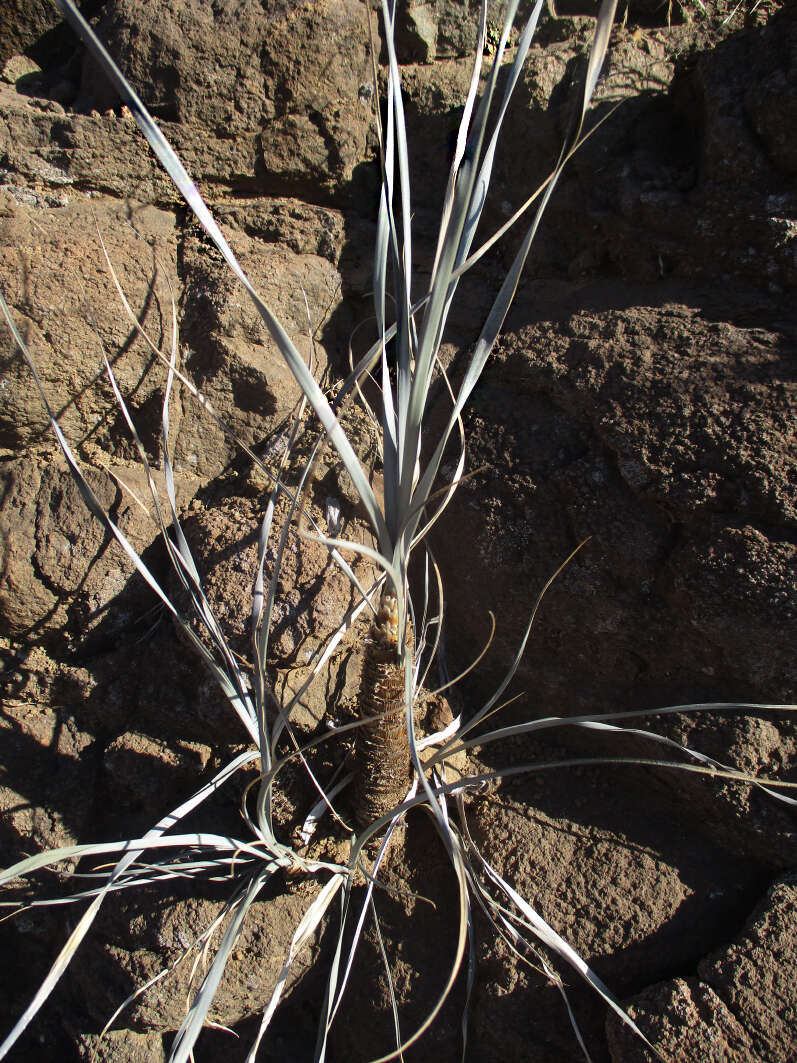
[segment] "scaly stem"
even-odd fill
[[[404,664],[399,653],[397,602],[394,594],[387,590],[382,596],[378,613],[371,626],[363,667],[357,712],[361,719],[374,716],[378,718],[358,728],[356,734],[355,759],[354,814],[360,827],[367,826],[403,800],[409,787],[410,759],[406,725]],[[413,648],[412,633],[408,630],[405,652],[411,655]]]

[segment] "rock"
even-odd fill
[[[19,188],[45,196],[50,188],[65,196],[71,185],[89,191],[174,208],[180,199],[169,178],[156,162],[129,112],[108,110],[101,115],[93,109],[85,115],[66,110],[53,96],[63,97],[65,82],[51,86],[26,85],[26,95],[0,84],[0,138],[11,179],[11,190]],[[197,182],[231,181],[244,189],[250,188],[259,157],[257,133],[243,134],[233,139],[203,134],[199,145],[195,134],[176,123],[163,122],[162,131],[177,150]]]
[[[710,987],[691,977],[662,984],[649,990],[637,1002],[628,1007],[628,1014],[643,1030],[648,1038],[675,1063],[690,1063],[697,1059],[716,1060],[722,1063],[742,1062],[757,1063],[760,1058],[754,1054],[752,1041],[744,1028]],[[634,1033],[613,1018],[609,1022],[609,1044],[614,1063],[649,1063],[655,1058]]]
[[[635,801],[622,769],[608,765],[593,769],[559,767],[509,779],[487,799],[473,798],[468,817],[475,842],[486,859],[598,973],[616,994],[690,966],[713,947],[729,921],[748,909],[761,881],[761,869],[738,853],[725,853],[717,840],[697,843],[697,830],[683,809],[677,820],[653,798]],[[550,740],[535,743],[519,739],[503,741],[477,751],[481,767],[498,769],[567,759],[567,748]],[[569,971],[568,985],[581,989],[574,973]],[[518,973],[503,971],[503,979],[517,980]],[[491,994],[486,994],[483,1013],[489,1014]]]
[[[797,1011],[797,994],[788,972],[793,969],[795,948],[794,920],[797,897],[793,875],[776,882],[735,941],[701,961],[698,967],[699,978],[679,979],[654,986],[630,1002],[629,1013],[661,1051],[671,1060],[717,1059],[733,1063],[775,1063],[793,1056],[795,1049],[795,1015]],[[609,1046],[615,1063],[653,1060],[653,1056],[614,1016],[608,1020]]]
[[[402,0],[398,7],[396,47],[400,63],[431,63],[436,60],[471,57],[478,38],[476,11],[466,12],[456,0]],[[488,19],[487,42],[485,47],[488,52],[495,49],[508,5],[503,1],[490,3]]]
[[[74,443],[86,439],[122,456],[132,450],[103,367],[103,351],[109,360],[149,453],[157,452],[160,427],[159,398],[165,371],[138,337],[119,303],[99,244],[98,226],[127,299],[156,344],[168,343],[169,299],[158,282],[158,260],[173,276],[176,256],[174,216],[146,206],[130,211],[119,203],[67,194],[58,206],[45,196],[21,197],[17,185],[0,190],[0,222],[4,236],[0,253],[0,279],[16,325],[29,347],[46,394],[66,436]],[[29,445],[50,434],[45,412],[29,370],[4,327],[2,337],[4,356],[8,363],[0,399],[0,445],[10,449]]]
[[[156,119],[185,124],[198,124],[213,135],[231,136],[258,129],[270,102],[264,98],[264,77],[260,58],[272,16],[265,16],[261,5],[246,0],[242,3],[223,2],[211,10],[194,0],[187,0],[168,9],[153,10],[142,0],[114,0],[105,4],[95,31],[129,80],[137,88]],[[86,58],[82,91],[100,113],[118,105],[118,96],[93,59]]]
[[[472,680],[475,705],[497,684],[511,659],[537,593],[573,548],[592,536],[547,594],[516,682],[534,693],[534,715],[579,714],[707,701],[789,702],[796,678],[789,646],[797,633],[797,602],[794,598],[794,480],[797,452],[786,441],[797,393],[782,371],[793,345],[790,330],[749,330],[705,322],[693,308],[671,306],[643,309],[582,311],[508,333],[475,398],[468,421],[470,467],[488,469],[460,492],[443,521],[443,530],[466,525],[474,530],[448,559],[447,596],[458,665],[474,658],[487,627],[481,611],[492,608],[501,619],[491,654]],[[797,857],[788,814],[738,786],[711,787],[706,781],[674,774],[670,786],[693,802],[701,791],[703,815],[715,830],[720,807],[727,839],[765,858],[777,854],[782,869]],[[672,730],[665,719],[646,724],[712,753],[761,775],[775,774],[795,756],[794,729],[788,715],[768,718],[780,736],[761,749],[737,714],[702,725],[700,715]],[[654,747],[645,744],[635,754],[650,756]]]
[[[245,660],[251,659],[251,609],[265,494],[237,491],[228,477],[227,485],[217,484],[197,499],[183,527],[194,556],[208,601],[233,650]],[[311,676],[315,656],[355,603],[355,594],[346,576],[340,572],[323,545],[293,533],[287,539],[272,618],[268,655],[275,670],[274,691],[280,704],[286,705]],[[343,702],[355,696],[359,681],[359,643],[365,635],[368,621],[365,616],[344,638],[330,660],[304,692],[291,714],[291,723],[301,731],[312,732],[325,717],[335,719]],[[271,578],[278,538],[289,507],[284,497],[278,504],[264,572],[266,582]],[[369,589],[373,580],[372,568],[362,559],[348,558],[364,587]],[[367,536],[360,521],[352,522],[352,514],[346,506],[347,535]]]
[[[784,135],[784,131],[797,120],[797,61],[795,57],[797,46],[797,28],[793,24],[789,30],[788,45],[781,50],[781,65],[776,65],[777,59],[773,56],[770,61],[774,69],[767,73],[762,72],[759,80],[746,90],[744,100],[746,113],[752,120],[757,133],[764,141],[770,158],[774,165],[788,174],[797,174],[797,156],[792,139]]]
[[[2,842],[4,867],[32,852],[76,844],[85,840],[91,822],[92,790],[86,783],[86,767],[91,757],[93,736],[82,729],[82,722],[73,713],[73,707],[62,702],[51,707],[41,696],[48,686],[45,676],[55,670],[43,651],[34,651],[27,659],[28,676],[23,672],[10,684],[0,721],[4,753],[3,783],[0,787],[0,810],[3,819]],[[60,873],[74,869],[76,860],[60,867]]]
[[[402,83],[409,135],[410,166],[414,179],[411,189],[414,206],[430,209],[435,212],[432,216],[435,230],[439,224],[438,213],[443,200],[453,149],[472,70],[472,60],[460,59],[432,66],[418,65],[408,66],[402,70]]]
[[[44,468],[27,457],[7,464],[4,472],[5,489],[0,507],[0,526],[4,531],[0,565],[0,600],[4,632],[29,641],[60,639],[61,648],[81,646],[83,654],[127,637],[157,599],[121,549],[89,511],[63,459],[57,458]],[[140,508],[137,498],[152,511],[152,502],[142,467],[84,468],[84,475],[101,504],[140,555],[160,539],[160,530],[152,515]],[[163,581],[167,565],[159,548],[148,556],[157,578]],[[192,492],[186,480],[177,486],[181,502]],[[167,505],[162,475],[156,474],[160,482],[162,504]]]
[[[366,146],[371,120],[370,93],[360,91],[372,83],[367,21],[361,2],[352,0],[330,5],[309,0],[297,7],[273,0],[266,5],[249,0],[242,4],[226,0],[211,12],[197,0],[188,0],[167,10],[155,10],[141,0],[113,0],[105,5],[97,32],[157,118],[199,128],[226,140],[253,132],[262,137],[254,170],[247,175],[267,190],[311,189],[340,199],[355,167],[369,157]],[[118,101],[91,62],[84,69],[83,92],[101,112]]]
[[[566,182],[546,224],[566,233],[574,269],[579,269],[573,236],[591,250],[595,260],[587,272],[593,276],[606,261],[630,279],[695,278],[702,283],[726,285],[735,281],[776,294],[793,289],[797,280],[797,202],[789,175],[794,170],[787,141],[773,132],[780,127],[776,112],[787,123],[794,107],[793,62],[794,12],[784,8],[764,29],[728,36],[673,67],[662,31],[628,43],[613,60],[616,93],[625,95],[625,85],[636,80],[640,88],[574,159],[577,186]]]
[[[182,310],[182,335],[187,347],[186,368],[194,382],[238,436],[251,446],[261,441],[294,412],[300,391],[285,361],[250,298],[206,240],[194,231],[184,241],[183,268],[187,291]],[[307,252],[296,253],[270,237],[265,241],[229,225],[246,212],[242,203],[228,208],[228,235],[238,259],[261,296],[281,320],[298,351],[311,362],[317,378],[322,375],[327,364],[326,344],[334,342],[335,332],[327,339],[328,320],[340,297],[341,277],[333,264],[303,237]],[[209,417],[192,404],[190,422],[182,426],[175,457],[185,467],[204,478],[217,474],[239,451]],[[269,222],[279,231],[281,206],[272,211],[273,203],[253,201],[252,212],[264,219],[255,229]],[[321,218],[327,233],[334,232],[338,217],[332,211]],[[311,214],[305,223],[314,228],[316,248],[323,239]]]
[[[484,540],[485,556],[495,571],[518,561],[549,575],[558,566],[551,555],[541,567],[522,542],[523,526],[535,530],[538,557],[555,496],[562,498],[561,520],[570,523],[574,545],[590,533],[599,537],[588,548],[596,559],[621,550],[624,560],[616,565],[642,604],[656,587],[673,602],[673,621],[683,622],[683,607],[674,603],[672,587],[689,541],[703,558],[704,581],[687,580],[693,598],[720,560],[708,545],[722,536],[738,558],[727,578],[737,581],[748,601],[760,599],[759,624],[771,623],[774,643],[766,684],[776,700],[792,686],[789,655],[778,652],[780,627],[794,623],[789,574],[794,558],[789,542],[794,519],[794,495],[790,486],[797,454],[782,445],[784,424],[793,416],[794,392],[779,368],[791,346],[790,334],[704,324],[694,309],[673,306],[628,311],[578,311],[571,319],[550,320],[506,337],[494,368],[489,369],[471,413],[473,464],[504,465],[503,482],[493,484],[502,497],[512,496],[511,508],[481,499],[477,504],[488,524],[500,516],[503,532]],[[763,680],[760,658],[761,636],[755,636],[741,660],[736,652],[728,663],[746,687],[751,673]],[[508,397],[525,394],[525,412],[511,415]],[[609,640],[603,632],[603,655],[626,628],[618,622]],[[477,499],[466,485],[459,504],[468,510]],[[660,579],[675,548],[670,581]],[[673,547],[667,543],[675,524],[681,533]],[[569,574],[578,581],[584,553]],[[610,594],[604,600],[619,603],[617,588]],[[764,567],[762,549],[772,556]],[[639,654],[643,646],[631,632]],[[726,635],[737,622],[729,619]]]
[[[20,55],[14,55],[4,63],[0,77],[9,84],[14,85],[24,78],[36,77],[41,75],[41,69],[35,61],[26,56]]]
[[[124,352],[112,364],[138,430],[151,454],[158,451],[163,368],[125,325],[124,315],[102,288],[107,283],[92,213],[94,209],[110,255],[131,305],[148,308],[141,324],[168,351],[168,290],[158,290],[156,260],[166,267],[176,295],[185,287],[181,318],[182,338],[187,342],[185,368],[216,411],[245,442],[253,445],[289,414],[297,401],[298,387],[249,298],[207,241],[190,228],[181,242],[181,283],[175,281],[174,216],[147,207],[137,210],[132,227],[110,203],[79,198],[59,209],[52,193],[9,184],[5,190],[8,249],[0,268],[18,327],[29,330],[28,341],[66,436],[73,441],[87,434],[107,451],[115,447],[120,455],[132,453],[120,413],[113,411],[114,400],[102,369],[101,352]],[[223,206],[228,236],[257,289],[283,321],[300,352],[310,358],[311,337],[315,372],[324,373],[327,345],[346,349],[351,317],[340,309],[342,280],[336,266],[343,250],[344,217],[336,211],[302,206],[291,201],[233,200]],[[205,478],[220,471],[238,450],[188,395],[172,403],[171,424],[181,427],[176,453],[177,464]],[[0,441],[11,447],[38,437],[46,427],[41,400],[19,355],[15,355],[0,406]],[[85,280],[77,270],[93,254],[99,257],[86,311]],[[154,244],[152,273],[146,274],[138,232]],[[57,206],[47,216],[49,238],[43,245],[36,208]],[[52,312],[56,276],[61,287],[57,312]],[[97,350],[96,366],[86,359],[84,348]],[[63,296],[64,281],[76,289],[72,300]],[[25,280],[25,270],[37,272],[34,289]],[[80,402],[71,398],[79,387]],[[107,310],[94,312],[103,302]]]
[[[192,976],[196,951],[180,962],[187,948],[221,915],[223,902],[197,896],[184,900],[167,900],[150,896],[143,890],[128,893],[121,904],[112,897],[99,918],[98,932],[86,944],[74,967],[74,978],[95,1021],[105,1023],[127,995],[166,968],[175,965],[173,973],[158,982],[129,1006],[120,1018],[141,1033],[176,1031],[184,1018],[186,1003],[200,986],[201,972]],[[304,887],[254,902],[244,923],[242,935],[232,953],[209,1016],[210,1021],[230,1026],[263,1010],[276,983],[296,927],[315,896],[312,887]],[[318,933],[295,959],[285,985],[286,999],[318,961],[319,939]]]
[[[796,1045],[797,992],[790,974],[797,959],[797,944],[794,931],[797,912],[797,880],[793,874],[777,881],[754,911],[744,929],[734,942],[703,960],[697,968],[700,978],[711,986],[748,1032],[758,1058],[767,1062],[785,1059],[794,1054]]]
[[[53,4],[45,0],[9,0],[4,7],[3,25],[0,29],[0,63],[30,48],[48,31],[52,30],[59,20],[59,15]]]
[[[163,799],[164,791],[177,789],[186,793],[196,785],[210,761],[211,752],[209,747],[195,742],[167,742],[134,732],[128,732],[115,738],[104,750],[103,766],[109,788],[132,809],[143,807],[152,809],[156,799],[160,803]]]
[[[85,1034],[80,1038],[78,1049],[82,1063],[161,1063],[166,1059],[161,1035],[157,1033],[139,1033],[129,1030],[112,1030],[102,1035]]]

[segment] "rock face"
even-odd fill
[[[797,388],[797,192],[797,20],[791,6],[681,5],[688,21],[674,26],[655,0],[639,0],[616,32],[597,115],[623,102],[575,156],[552,201],[503,337],[465,415],[470,472],[434,535],[445,582],[449,668],[454,675],[482,649],[492,608],[499,623],[488,657],[460,688],[465,712],[476,709],[502,679],[540,589],[577,545],[588,540],[546,593],[514,687],[527,695],[502,713],[505,722],[699,702],[791,702],[797,688]],[[169,409],[178,506],[210,600],[245,667],[254,569],[268,485],[232,440],[232,433],[274,469],[299,391],[256,312],[160,171],[112,90],[45,4],[11,2],[0,30],[0,286],[37,365],[45,392],[98,497],[181,610],[187,602],[160,541],[145,476],[102,363],[107,356],[165,497],[160,428],[167,369],[120,304],[97,231],[141,329],[203,395],[175,386]],[[621,737],[573,728],[484,746],[470,754],[473,773],[594,756],[649,758],[663,751],[644,735],[652,730],[747,772],[748,785],[660,768],[619,765],[544,770],[487,792],[466,809],[473,837],[487,859],[588,960],[669,1059],[778,1062],[795,1056],[793,970],[797,849],[793,810],[753,786],[756,779],[797,777],[797,735],[792,715],[764,710],[645,716]],[[4,665],[0,842],[4,865],[36,849],[146,831],[243,749],[247,734],[145,583],[92,519],[52,442],[38,392],[4,329],[0,349],[0,644]],[[187,0],[166,6],[131,0],[81,4],[207,197],[237,257],[326,388],[366,349],[378,182],[369,28],[362,0]],[[116,895],[51,1006],[18,1045],[18,1060],[160,1060],[183,1016],[194,956],[136,1000],[103,1039],[101,1025],[132,990],[173,962],[221,911],[228,885],[181,883],[174,891]],[[375,1058],[394,1042],[393,997],[406,1033],[423,1023],[456,945],[454,881],[432,828],[419,816],[391,849],[378,935],[369,922],[332,1043],[337,1059]],[[419,289],[431,268],[440,198],[470,70],[475,8],[448,0],[399,0],[396,25],[410,136]],[[482,227],[486,238],[550,172],[569,118],[591,20],[544,16],[509,118]],[[577,1052],[560,994],[515,955],[479,912],[478,976],[471,1000],[470,1048],[481,1062],[559,1063]],[[198,1059],[243,1060],[313,887],[275,880],[257,902],[211,1017],[242,1035],[203,1032]],[[319,543],[295,534],[287,544],[268,662],[282,703],[304,687],[310,656],[351,605],[350,587]],[[64,909],[35,909],[0,925],[1,945],[26,963],[0,972],[3,1031],[22,1013],[65,937]],[[310,1059],[331,946],[320,932],[294,966],[264,1059]],[[358,682],[363,618],[348,634],[293,713],[297,743],[348,719]],[[464,281],[442,355],[455,381],[512,256],[512,237]],[[576,1018],[594,1059],[646,1059],[645,1048],[564,970]],[[356,497],[326,453],[308,493],[308,515],[366,542]],[[453,1059],[465,989],[462,985],[407,1061]],[[287,837],[317,799],[312,786],[286,769],[276,819]],[[242,793],[258,776],[250,764],[238,789],[219,791],[208,829],[238,834]],[[366,418],[347,410],[347,428],[378,483],[378,453]],[[322,744],[313,763],[323,782],[334,776],[352,743]],[[590,3],[549,4],[550,15],[589,14]],[[487,53],[505,4],[491,4]],[[322,858],[341,859],[340,839],[328,838]],[[352,563],[365,583],[374,575],[362,557]]]

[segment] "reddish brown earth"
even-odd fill
[[[447,646],[452,674],[477,655],[495,611],[498,631],[486,659],[452,697],[473,712],[501,680],[540,588],[582,539],[588,542],[546,595],[505,721],[706,701],[794,702],[797,622],[797,186],[797,23],[793,7],[776,3],[673,7],[631,2],[626,25],[617,29],[598,112],[624,101],[575,159],[553,201],[504,335],[467,412],[469,479],[434,536],[447,594]],[[171,578],[153,523],[125,488],[144,498],[145,482],[100,367],[108,352],[148,450],[157,454],[163,372],[123,318],[97,244],[95,217],[131,304],[158,343],[168,342],[171,290],[178,310],[182,365],[243,440],[265,452],[296,401],[295,387],[265,332],[75,41],[40,4],[16,5],[0,39],[0,285],[37,359],[46,390],[102,501],[163,582]],[[670,1060],[783,1063],[797,1056],[795,815],[756,789],[660,769],[614,766],[562,768],[519,776],[468,801],[470,829],[488,860],[584,956]],[[4,336],[0,382],[0,627],[3,662],[0,853],[3,866],[36,849],[142,832],[243,746],[245,735],[148,591],[92,521],[55,450],[27,370]],[[242,262],[305,353],[313,349],[317,372],[331,383],[344,372],[352,329],[366,316],[377,191],[367,25],[361,0],[147,4],[140,0],[105,0],[85,7],[199,182]],[[158,1063],[183,1015],[189,971],[147,993],[100,1039],[102,1024],[135,986],[175,959],[225,899],[217,886],[117,899],[12,1058]],[[265,485],[187,394],[172,408],[180,503],[211,597],[239,654],[249,653],[246,619]],[[428,270],[449,146],[469,76],[470,25],[454,0],[400,4],[401,58],[412,147],[418,255]],[[455,943],[455,883],[428,819],[418,813],[392,847],[378,909],[405,1033],[419,1023],[442,986]],[[516,958],[480,917],[466,1059],[475,1063],[550,1063],[581,1058],[558,991]],[[544,18],[500,157],[486,233],[544,177],[559,148],[589,20]],[[279,881],[255,907],[211,1015],[241,1035],[207,1029],[195,1055],[203,1063],[243,1060],[295,926],[318,887]],[[271,661],[277,691],[297,688],[307,656],[351,602],[351,591],[316,545],[294,539],[283,574]],[[678,715],[639,723],[749,772],[797,781],[797,731],[786,713]],[[74,922],[74,910],[37,909],[2,924],[2,1031],[18,1018]],[[393,1019],[377,940],[369,928],[330,1047],[337,1062],[373,1059],[392,1045]],[[301,956],[259,1060],[310,1060],[333,934],[329,928]],[[568,729],[477,748],[469,770],[596,756],[649,756],[644,739]],[[652,1058],[572,972],[561,970],[593,1059],[623,1063]],[[348,637],[298,714],[306,735],[350,713],[360,665],[357,630]],[[455,376],[508,263],[512,243],[467,279],[444,352]],[[406,1060],[459,1060],[461,983],[435,1024]],[[353,533],[364,535],[354,499],[327,456],[312,491],[315,514],[336,496]],[[313,798],[301,778],[287,777],[277,816],[287,833]],[[205,828],[238,831],[237,792],[208,810]],[[366,422],[352,414],[351,429],[365,461],[375,454]],[[345,746],[319,754],[318,770],[331,773]],[[331,832],[318,845],[339,854],[343,837]]]

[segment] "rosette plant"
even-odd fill
[[[374,250],[373,299],[378,338],[329,400],[289,335],[244,272],[199,191],[150,114],[71,0],[54,0],[132,114],[147,142],[256,308],[302,391],[302,405],[283,451],[288,456],[308,419],[322,429],[297,489],[245,447],[273,485],[262,521],[257,571],[252,574],[252,672],[245,671],[216,619],[180,523],[169,439],[169,399],[177,380],[218,420],[211,406],[178,367],[177,315],[173,303],[171,349],[165,353],[150,344],[166,368],[162,423],[162,462],[167,498],[163,506],[146,456],[109,363],[107,373],[147,471],[166,549],[193,611],[193,621],[175,604],[100,504],[48,403],[29,352],[0,293],[0,307],[47,405],[51,425],[87,506],[117,542],[213,674],[252,745],[141,837],[37,853],[0,874],[0,883],[10,883],[67,860],[80,860],[81,887],[66,896],[29,903],[86,905],[41,987],[0,1048],[5,1057],[60,979],[109,895],[140,885],[203,877],[230,883],[230,897],[222,913],[186,950],[196,958],[218,936],[169,1053],[173,1063],[189,1060],[253,902],[279,872],[316,879],[317,891],[298,925],[248,1056],[253,1061],[279,1001],[294,959],[338,902],[336,943],[330,953],[315,1059],[327,1058],[329,1032],[341,1003],[392,834],[413,807],[427,811],[449,859],[458,895],[458,933],[444,985],[416,1030],[403,1034],[396,1012],[396,1043],[380,1059],[396,1058],[431,1025],[461,972],[466,985],[462,1048],[465,1053],[469,991],[474,979],[474,909],[478,906],[515,952],[535,959],[564,995],[564,986],[550,959],[551,952],[580,973],[626,1024],[637,1028],[583,959],[481,855],[468,828],[464,798],[487,781],[555,765],[525,765],[474,777],[446,771],[453,754],[514,735],[564,725],[619,730],[618,716],[538,719],[494,730],[485,730],[518,666],[542,595],[541,591],[504,680],[487,702],[435,735],[419,735],[414,710],[429,663],[439,646],[439,622],[433,639],[411,599],[409,564],[465,475],[463,413],[503,326],[547,204],[568,161],[584,137],[586,120],[609,44],[616,0],[601,4],[571,131],[547,179],[497,232],[480,244],[476,242],[505,116],[520,79],[544,3],[538,0],[516,30],[519,0],[509,1],[487,74],[482,71],[488,32],[487,0],[481,0],[474,62],[442,206],[433,266],[425,295],[413,303],[412,180],[395,39],[396,0],[380,0],[381,38],[386,58],[384,119],[378,122],[382,183]],[[313,660],[316,674],[360,612],[370,610],[371,628],[365,647],[359,719],[335,730],[356,732],[352,769],[326,790],[313,778],[320,797],[297,840],[280,838],[274,819],[274,795],[286,770],[312,770],[291,725],[291,713],[303,691],[276,705],[266,664],[281,559],[293,529],[322,543],[355,586],[357,603]],[[513,259],[455,386],[447,378],[438,357],[462,277],[508,230],[525,225]],[[303,500],[321,448],[332,447],[355,489],[374,538],[369,545],[331,535],[309,516]],[[258,786],[243,802],[247,837],[184,831],[182,822],[249,763],[259,764]],[[369,378],[384,478],[384,500],[378,498],[340,417],[346,403],[362,396]],[[309,857],[305,845],[318,819],[347,789],[352,792],[355,822],[345,863]],[[437,435],[429,432],[430,394],[436,381],[447,389],[451,406]],[[737,778],[745,776],[689,750],[674,766]],[[354,551],[370,559],[377,574],[372,587],[362,587],[347,559]],[[278,529],[273,518],[281,494],[287,499],[289,519]],[[110,870],[84,869],[93,857],[116,860]],[[425,566],[435,584],[442,613],[442,587],[433,559]],[[668,747],[676,744],[645,731],[644,738]],[[126,300],[109,262],[122,301],[147,342]],[[287,734],[294,744],[286,755],[278,744]],[[266,560],[270,541],[275,543],[270,574]],[[795,802],[772,788],[768,791],[782,801]],[[571,1014],[578,1042],[588,1053]]]

